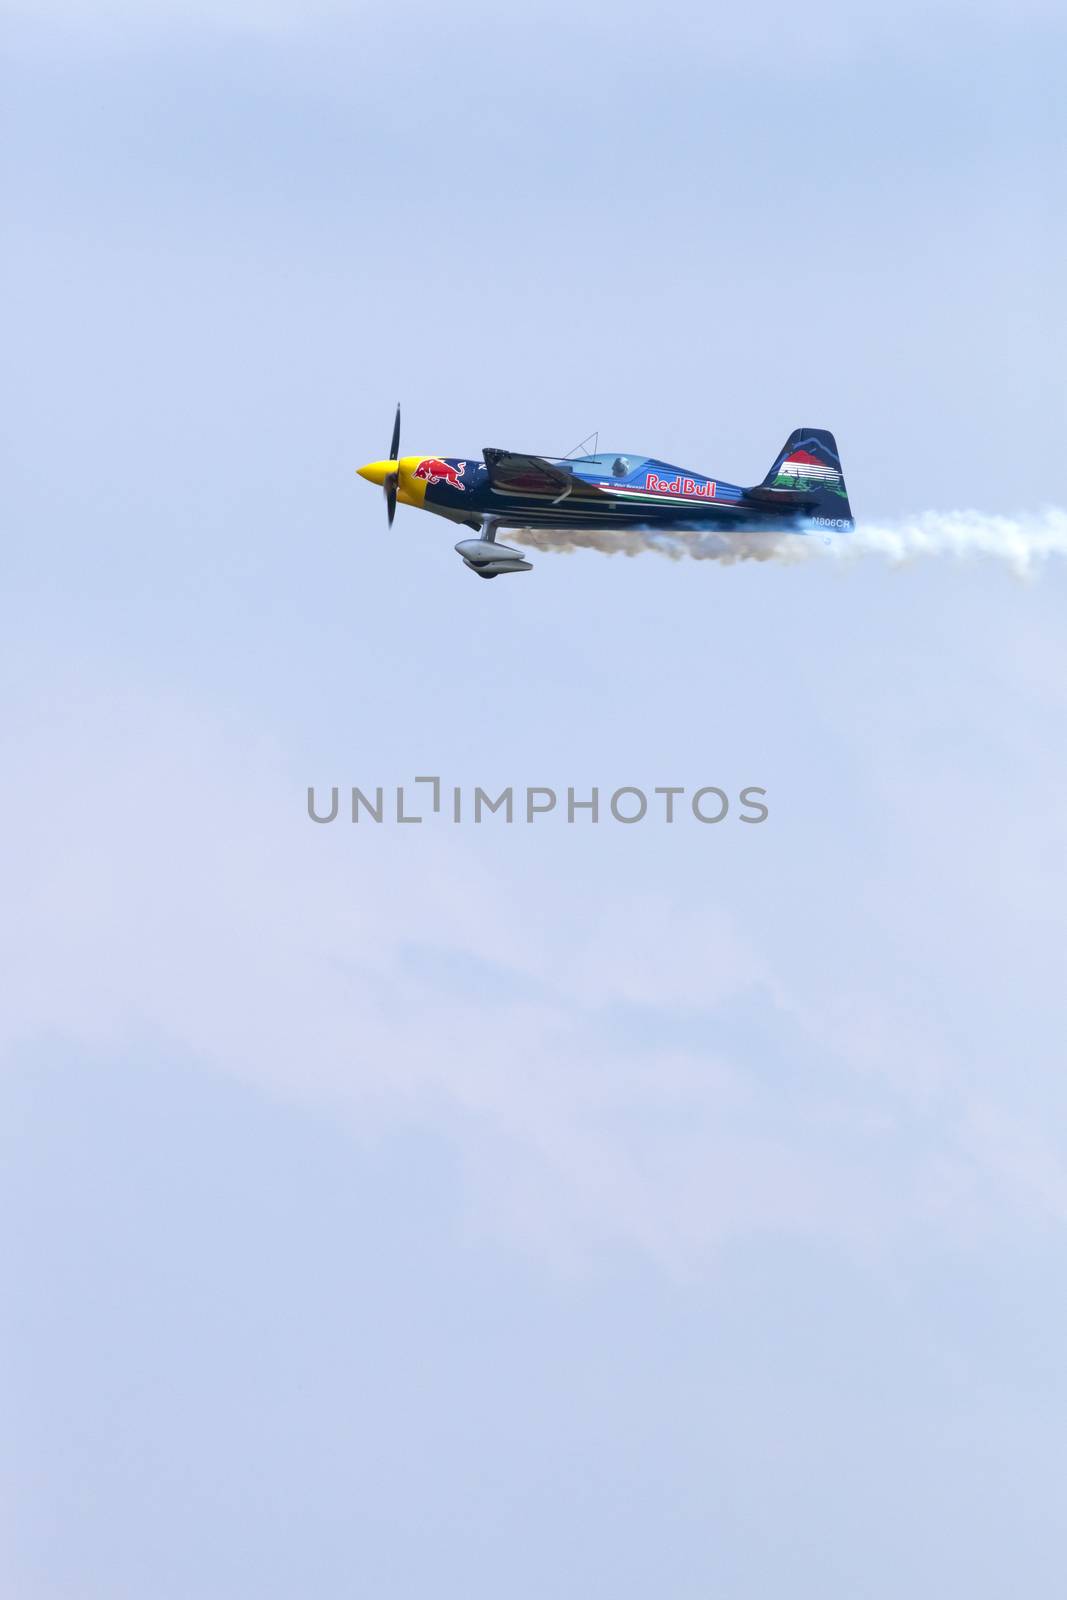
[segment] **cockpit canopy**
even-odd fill
[[[558,463],[561,467],[575,469],[580,476],[623,479],[627,479],[646,465],[649,459],[638,453],[609,452],[572,458]]]

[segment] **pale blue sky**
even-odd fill
[[[383,453],[398,396],[409,449],[472,454],[488,443],[561,453],[584,435],[752,482],[799,423],[833,428],[861,518],[970,507],[1007,515],[1063,504],[1064,26],[1053,5],[900,7],[862,20],[835,6],[747,5],[733,18],[627,5],[503,14],[484,4],[395,10],[245,1],[82,10],[63,1],[10,7],[5,29],[7,365],[3,662],[3,992],[4,1592],[30,1600],[226,1600],[235,1595],[807,1597],[1059,1596],[1063,1589],[1066,912],[1067,575],[1053,564],[1024,584],[996,562],[741,567],[543,555],[530,575],[485,586],[461,568],[448,527],[401,508],[394,529],[354,466]],[[394,784],[430,771],[461,785],[763,784],[772,810],[766,826],[313,828],[303,810],[306,784]]]

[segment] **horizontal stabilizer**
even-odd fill
[[[745,491],[746,499],[770,506],[780,506],[786,508],[802,509],[813,506],[817,503],[812,494],[805,490],[759,485]]]

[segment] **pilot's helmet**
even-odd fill
[[[630,465],[626,458],[620,456],[615,459],[612,467],[613,475],[619,478],[628,476],[630,471]]]

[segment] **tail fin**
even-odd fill
[[[839,526],[843,521],[851,526],[853,520],[839,454],[833,434],[826,430],[801,426],[790,435],[764,480],[762,487],[800,490],[809,493],[816,502],[816,518]]]

